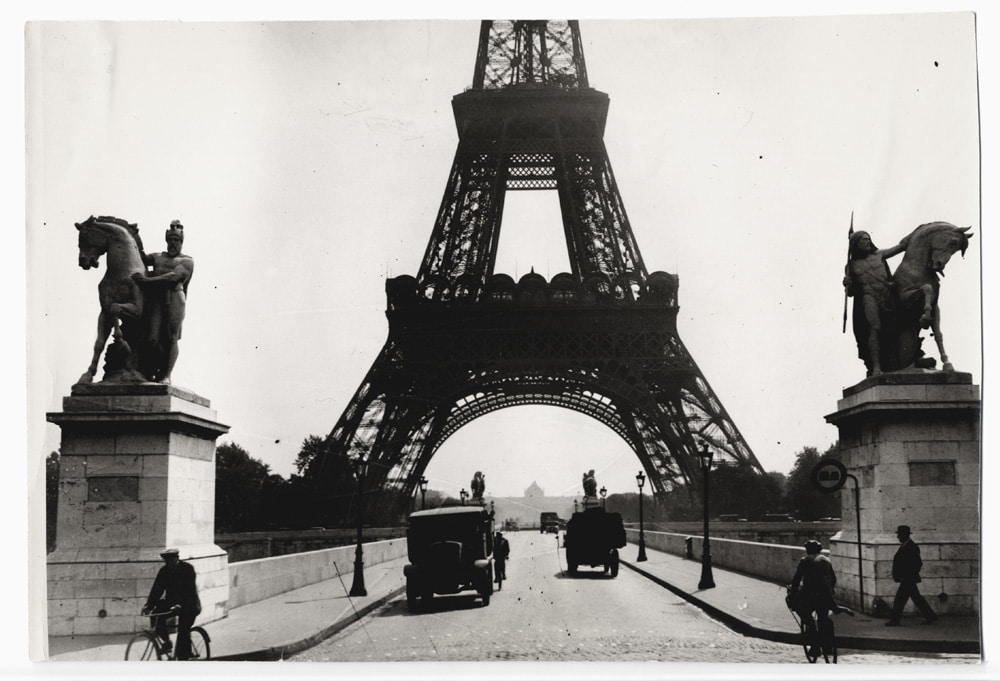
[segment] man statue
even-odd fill
[[[181,252],[184,239],[184,226],[177,220],[173,220],[165,233],[167,248],[165,252],[150,254],[142,253],[143,262],[153,270],[147,275],[138,274],[133,277],[143,290],[147,323],[145,330],[145,346],[143,354],[143,372],[149,380],[169,384],[178,354],[178,343],[180,339],[185,312],[187,289],[194,270],[194,259]]]
[[[585,497],[597,497],[597,486],[594,468],[589,471],[583,474],[583,479],[582,481]]]
[[[853,316],[852,320],[859,356],[865,363],[868,377],[883,373],[882,353],[893,349],[882,346],[883,319],[882,312],[893,309],[893,279],[886,260],[905,251],[910,236],[905,237],[900,243],[888,249],[876,249],[867,231],[856,231],[849,236],[849,256],[843,284],[847,295],[854,297]]]

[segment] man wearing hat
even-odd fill
[[[178,343],[181,337],[182,325],[184,319],[188,286],[194,270],[194,259],[181,252],[184,239],[184,226],[179,220],[173,220],[165,233],[167,248],[165,252],[150,254],[142,253],[143,262],[148,266],[152,266],[152,271],[147,277],[140,273],[133,278],[143,289],[147,318],[145,355],[156,358],[140,368],[149,380],[170,383],[172,371],[178,356]]]
[[[921,581],[920,574],[922,563],[919,547],[911,538],[911,528],[905,524],[897,527],[897,537],[901,545],[894,556],[892,571],[893,580],[899,584],[892,608],[890,618],[885,626],[899,626],[904,608],[908,600],[911,599],[925,619],[924,624],[931,624],[937,620],[938,616],[918,590],[917,584]]]
[[[175,548],[169,548],[160,553],[165,563],[158,572],[143,609],[143,615],[151,612],[160,613],[165,612],[175,606],[179,608],[177,612],[177,641],[175,659],[180,660],[189,659],[191,652],[190,631],[197,616],[202,610],[196,586],[196,573],[193,566],[179,559],[179,551]],[[168,653],[171,647],[167,625],[168,617],[153,617],[151,622],[157,634],[165,643],[164,648]]]
[[[494,557],[496,576],[494,581],[499,584],[502,590],[502,580],[506,578],[505,565],[510,553],[509,542],[500,531],[495,533],[494,544]]]
[[[812,629],[812,612],[816,613],[819,632],[826,635],[822,640],[829,640],[829,635],[833,629],[830,612],[838,612],[839,608],[834,601],[833,590],[836,583],[836,576],[831,562],[827,556],[822,555],[822,544],[816,540],[810,540],[805,543],[806,556],[801,558],[792,581],[789,597],[789,603],[806,625],[807,629]]]

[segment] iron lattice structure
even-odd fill
[[[452,98],[459,142],[436,221],[417,276],[403,275],[386,281],[389,333],[385,345],[327,439],[328,452],[369,458],[365,489],[403,511],[433,455],[447,438],[468,422],[495,410],[517,405],[552,405],[571,409],[599,420],[620,435],[638,455],[656,493],[696,480],[699,444],[706,441],[723,461],[748,463],[763,474],[761,466],[677,334],[678,277],[661,271],[647,273],[614,178],[603,137],[610,98],[589,86],[577,21],[483,21],[472,88]],[[506,191],[554,189],[558,196],[571,270],[547,280],[534,272],[515,280],[494,270]]]

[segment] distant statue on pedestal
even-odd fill
[[[476,471],[470,485],[472,492],[472,499],[478,501],[482,501],[485,490],[485,475],[480,471]]]
[[[890,249],[877,249],[866,231],[850,232],[849,237],[849,254],[843,283],[847,297],[854,297],[853,326],[859,357],[864,361],[868,376],[876,376],[884,372],[910,368],[934,368],[936,361],[926,357],[921,349],[921,330],[930,328],[936,342],[944,370],[953,370],[943,345],[938,304],[940,284],[939,278],[952,255],[960,250],[964,257],[970,236],[969,227],[960,228],[945,222],[934,222],[921,225]],[[905,254],[895,272],[890,272],[887,259],[901,253]]]
[[[584,473],[582,483],[585,497],[590,497],[592,498],[597,496],[597,486],[594,468],[589,471]]]

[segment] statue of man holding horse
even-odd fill
[[[180,221],[174,219],[165,233],[167,248],[165,252],[141,255],[144,264],[153,268],[148,275],[142,273],[133,275],[133,279],[143,290],[146,310],[144,317],[146,321],[143,351],[140,356],[142,361],[141,369],[149,380],[169,384],[178,355],[178,345],[182,332],[188,286],[194,271],[194,259],[181,252],[184,239],[184,228]]]
[[[848,262],[843,283],[847,296],[854,297],[853,327],[859,356],[865,363],[868,376],[876,376],[884,372],[910,368],[934,368],[935,359],[925,357],[921,347],[921,330],[930,328],[937,344],[944,370],[953,370],[944,348],[940,325],[938,299],[940,287],[939,278],[951,256],[959,250],[964,256],[968,243],[970,227],[960,228],[945,222],[934,222],[920,225],[893,247],[884,250],[876,248],[866,231],[850,232]],[[901,253],[905,256],[894,272],[890,272],[887,259]]]

